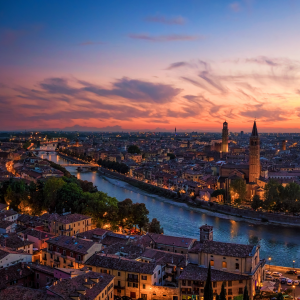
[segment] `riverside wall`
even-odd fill
[[[162,195],[176,202],[183,202],[190,206],[194,208],[198,208],[205,209],[210,211],[243,218],[246,219],[259,221],[268,224],[292,226],[300,226],[300,216],[287,215],[276,213],[261,212],[248,209],[242,209],[234,207],[229,205],[219,204],[214,202],[210,202],[198,199],[194,200],[187,196],[181,196],[181,198],[176,198],[176,193],[172,191],[159,187],[155,186],[155,194]],[[99,168],[99,171],[102,175],[124,181],[134,186],[139,188],[138,184],[143,184],[144,187],[148,187],[146,192],[152,193],[147,190],[153,188],[153,185],[146,183],[140,181],[112,171],[103,168]],[[144,191],[146,189],[140,188]]]

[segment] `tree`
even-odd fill
[[[284,300],[283,294],[282,293],[278,293],[277,298],[277,300]]]
[[[265,200],[263,204],[264,209],[271,210],[281,210],[282,206],[280,194],[280,190],[283,190],[280,188],[280,184],[276,181],[277,180],[271,179],[265,187]]]
[[[175,154],[171,153],[167,153],[167,156],[171,157],[170,158],[170,160],[172,160],[176,158]]]
[[[218,189],[214,191],[211,195],[211,197],[218,197],[219,195],[223,195],[224,198],[225,196],[225,190],[223,189]]]
[[[138,225],[141,233],[141,229],[147,225],[149,221],[148,216],[149,212],[146,207],[144,203],[136,203],[132,205],[132,216],[133,222],[135,226]]]
[[[155,218],[154,217],[148,227],[148,232],[151,233],[163,234],[163,232],[164,232],[162,227],[160,226],[160,222]]]
[[[252,209],[256,210],[261,207],[262,207],[263,203],[264,202],[260,199],[259,195],[254,195],[251,205]]]
[[[121,226],[123,228],[129,228],[131,229],[133,225],[132,214],[132,208],[133,204],[131,199],[128,198],[118,203],[119,217],[119,226]]]
[[[247,286],[245,286],[243,296],[243,300],[249,300],[249,298]]]
[[[244,179],[242,178],[239,178],[235,179],[231,182],[230,187],[229,189],[231,193],[231,197],[234,199],[238,199],[238,198],[242,201],[244,201],[246,198],[247,191],[246,190],[246,184]]]
[[[113,221],[111,217],[114,211],[117,215],[118,207],[118,203],[117,199],[113,197],[109,197],[106,193],[102,192],[98,192],[92,193],[87,192],[83,194],[83,195],[85,206],[85,208],[83,208],[83,212],[86,214],[90,215],[93,219],[94,222],[100,227]],[[110,211],[110,213],[107,212]]]
[[[44,206],[52,212],[55,210],[56,205],[58,201],[58,193],[61,188],[65,185],[67,184],[62,178],[50,177],[46,182],[43,190],[44,192]]]
[[[135,154],[140,154],[141,152],[138,146],[134,145],[130,145],[127,150],[128,153]]]
[[[211,278],[211,268],[210,264],[209,264],[207,276],[207,278],[204,289],[204,300],[213,300],[213,292]]]
[[[76,183],[72,182],[71,183],[64,185],[58,192],[58,201],[56,205],[56,208],[57,212],[62,213],[64,208],[67,211],[71,210],[73,213],[77,212],[81,212],[80,205],[80,203],[82,199],[83,194],[82,190]]]
[[[220,300],[226,300],[226,293],[224,283],[222,283],[222,285],[220,295]]]

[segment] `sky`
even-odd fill
[[[173,131],[175,127],[180,131],[220,131],[226,119],[230,131],[250,131],[255,118],[260,132],[300,132],[300,40],[299,36],[300,20],[300,0],[243,0],[237,1],[217,0],[211,1],[203,0],[125,1],[29,0],[5,0],[0,2],[0,131],[13,130],[79,129],[96,128],[103,130],[132,130]]]

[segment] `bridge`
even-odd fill
[[[29,151],[34,152],[58,152],[54,149],[55,150],[44,149],[46,150],[38,149],[32,149]]]
[[[73,163],[75,164],[60,164],[60,166],[65,167],[75,166],[78,167],[99,167],[98,165],[92,164],[77,164]]]

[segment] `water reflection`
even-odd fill
[[[165,234],[180,236],[186,236],[199,239],[199,226],[203,224],[214,225],[214,239],[219,241],[248,244],[255,244],[259,243],[261,247],[261,257],[267,258],[272,256],[272,264],[288,266],[292,266],[292,260],[296,261],[295,267],[300,267],[300,232],[299,228],[283,227],[261,224],[249,223],[245,222],[241,219],[228,216],[222,216],[208,212],[191,211],[185,204],[171,202],[170,200],[148,194],[125,183],[108,178],[104,178],[96,172],[78,173],[75,167],[70,166],[66,168],[79,179],[91,181],[102,191],[113,197],[115,197],[120,201],[129,198],[134,202],[141,202],[145,203],[148,210],[150,218],[157,218],[161,223],[164,229]],[[50,159],[56,163],[67,164],[67,160],[52,154]],[[49,159],[49,155],[41,154],[41,157]]]

